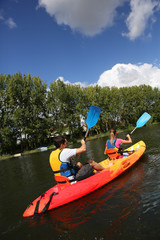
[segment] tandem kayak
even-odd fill
[[[23,214],[23,217],[27,217],[32,216],[43,213],[49,210],[54,209],[78,199],[94,191],[113,180],[129,168],[136,162],[138,161],[145,151],[146,147],[145,143],[143,141],[139,141],[139,142],[128,148],[124,151],[133,151],[133,153],[125,158],[117,159],[112,161],[108,159],[106,159],[99,163],[105,168],[104,170],[76,183],[71,183],[67,181],[62,181],[54,186],[34,200],[27,208]],[[62,177],[62,180],[68,178]]]

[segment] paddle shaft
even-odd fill
[[[90,129],[87,129],[84,139],[85,142],[87,137],[88,136],[89,130]]]
[[[130,133],[130,135],[135,131],[137,127],[135,127]]]
[[[148,113],[144,112],[146,113],[143,113],[141,117],[137,120],[136,127],[130,132],[130,136],[136,129],[136,128],[144,126],[148,121],[151,117]]]
[[[130,135],[135,131],[137,127],[136,127],[130,132],[129,136]],[[129,139],[127,138],[126,136],[125,140]]]
[[[89,130],[90,129],[87,129],[84,139],[85,142],[87,137],[88,136]],[[79,152],[76,162],[78,162],[80,157],[80,153]]]

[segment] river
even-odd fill
[[[10,159],[0,161],[0,239],[12,240],[10,239],[23,240],[33,239],[36,240],[98,240],[160,240],[160,150],[159,146],[160,138],[160,125],[152,125],[154,126],[136,129],[132,136],[133,143],[142,140],[145,142],[147,147],[145,153],[137,163],[125,173],[100,189],[78,200],[59,208],[45,213],[37,217],[23,218],[22,214],[31,201],[54,185],[55,183],[49,163],[49,155],[51,151],[46,151]],[[80,160],[84,162],[89,159],[93,159],[99,162],[105,159],[104,150],[106,138],[101,138],[87,142],[87,152],[81,155]],[[117,137],[125,138],[125,133],[120,133]]]

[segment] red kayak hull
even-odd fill
[[[76,183],[67,185],[63,188],[58,184],[51,188],[32,202],[27,208],[23,214],[23,217],[27,217],[42,213],[48,210],[54,209],[61,206],[76,200],[94,191],[103,186],[114,179],[125,171],[135,163],[142,156],[144,152],[146,147],[144,142],[142,141],[141,141],[131,147],[135,149],[138,145],[139,146],[138,150],[128,157],[124,159],[118,159],[115,163],[114,161],[112,166],[108,167],[108,163],[112,162],[107,159],[103,161],[100,164],[106,169],[98,173],[97,173],[90,177]]]

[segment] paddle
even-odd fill
[[[136,127],[130,132],[130,136],[136,129],[137,128],[144,126],[151,117],[146,111],[145,113],[143,113],[141,117],[137,120],[136,125]],[[127,137],[124,139],[127,140]]]
[[[91,105],[87,116],[86,122],[87,126],[87,130],[84,138],[85,141],[88,135],[89,131],[89,129],[94,126],[95,126],[99,118],[101,111],[102,110],[98,107],[93,105]]]
[[[148,121],[151,117],[146,111],[145,113],[143,113],[141,117],[137,120],[136,125],[136,127],[131,131],[130,136],[136,129],[137,128],[144,126]]]
[[[96,125],[97,122],[99,118],[101,111],[102,110],[98,107],[93,105],[91,105],[87,116],[86,122],[87,126],[87,130],[85,135],[84,140],[85,141],[88,135],[89,131],[90,128]],[[78,162],[80,157],[80,154],[79,154],[76,161]]]

